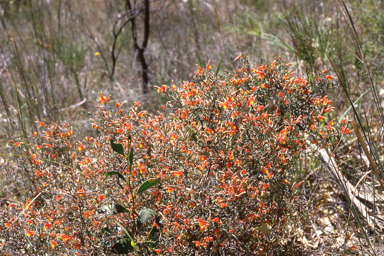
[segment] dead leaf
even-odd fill
[[[254,229],[257,230],[261,232],[265,235],[269,235],[272,231],[272,229],[265,223],[261,223],[261,227],[258,227]]]

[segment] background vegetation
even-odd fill
[[[0,60],[0,130],[1,202],[4,207],[11,201],[21,201],[30,196],[21,171],[23,167],[17,157],[9,157],[14,151],[9,146],[9,141],[27,143],[33,141],[31,134],[44,135],[38,121],[46,123],[70,123],[78,139],[96,135],[87,115],[95,111],[94,102],[100,97],[99,92],[112,96],[111,101],[132,105],[137,100],[149,113],[155,113],[169,99],[158,95],[155,86],[191,80],[197,64],[204,68],[209,60],[215,72],[221,74],[238,67],[233,60],[242,52],[250,54],[250,62],[271,64],[275,56],[282,56],[298,76],[309,76],[314,72],[327,69],[340,85],[328,95],[335,110],[330,118],[339,126],[344,118],[352,134],[344,134],[336,150],[330,153],[328,162],[319,154],[308,152],[298,164],[295,179],[303,181],[302,194],[304,200],[296,214],[302,217],[302,226],[288,229],[295,237],[291,245],[316,254],[329,253],[359,254],[363,252],[380,255],[384,249],[379,245],[383,238],[383,188],[380,183],[383,179],[383,127],[384,121],[382,100],[384,93],[384,2],[367,0],[352,1],[269,1],[163,0],[130,2],[101,0],[85,1],[26,1],[1,1]]]

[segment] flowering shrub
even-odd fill
[[[284,233],[290,207],[295,201],[295,192],[300,183],[295,180],[294,174],[300,154],[312,143],[328,148],[337,134],[327,115],[333,111],[326,92],[330,78],[325,71],[305,79],[288,72],[287,65],[277,58],[270,66],[250,67],[245,56],[239,55],[244,66],[234,74],[216,75],[210,71],[211,65],[198,69],[193,82],[160,86],[157,91],[171,99],[163,108],[166,112],[155,115],[148,114],[137,102],[126,110],[118,102],[114,110],[108,110],[109,98],[100,94],[92,126],[100,134],[95,138],[87,137],[79,143],[73,138],[71,126],[41,125],[45,127],[42,144],[36,136],[32,144],[12,143],[28,160],[24,167],[32,192],[22,206],[8,202],[0,214],[1,250],[11,255],[17,251],[32,254],[36,253],[99,254],[111,252],[117,253],[187,255],[197,252],[202,255],[253,254],[283,253],[284,248],[279,241]]]

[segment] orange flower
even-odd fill
[[[31,230],[29,230],[26,235],[29,237],[33,236],[34,234],[35,236],[35,232]]]
[[[205,220],[200,219],[199,221],[200,231],[203,231],[207,229],[209,225]]]
[[[183,175],[183,172],[181,171],[174,171],[176,172],[172,172],[172,176],[174,176],[179,177]]]
[[[97,200],[99,203],[106,197],[104,196],[106,195],[102,194],[98,196]]]
[[[124,132],[122,128],[117,128],[117,133],[121,134],[125,133]]]
[[[264,108],[264,106],[263,105],[259,105],[257,108],[257,112],[261,112]]]
[[[167,86],[166,85],[162,85],[162,86],[158,88],[158,93],[162,93],[166,91]]]
[[[247,105],[248,107],[254,104],[255,97],[254,99],[254,97],[250,97],[247,102]]]
[[[167,190],[170,194],[172,191],[174,191],[174,188],[173,187],[169,187],[168,185]]]
[[[238,59],[242,58],[242,54],[238,55],[234,60],[235,61],[240,60]]]
[[[208,133],[212,135],[214,132],[213,130],[207,127],[205,128]]]
[[[169,205],[167,208],[163,210],[164,215],[165,214],[169,214],[171,209],[171,208]]]
[[[98,100],[99,100],[100,104],[103,105],[110,100],[110,96],[108,96],[108,98],[103,95],[103,93],[99,93],[100,96]]]
[[[78,151],[84,151],[85,149],[84,145],[80,144],[79,143]]]
[[[84,217],[88,218],[92,215],[92,211],[87,211],[85,212],[84,212],[83,216],[84,214]]]
[[[318,115],[317,118],[319,121],[323,121],[325,117],[320,115]]]
[[[209,71],[210,71],[211,68],[211,64],[210,66],[209,61],[206,67],[206,70]]]
[[[61,225],[62,221],[63,220],[59,219],[57,220],[53,223],[57,226]]]
[[[47,230],[51,228],[51,224],[47,223],[44,225],[44,229]]]
[[[344,134],[349,134],[352,132],[345,126],[344,125],[341,129],[341,133]]]
[[[61,238],[64,242],[68,240],[71,240],[71,237],[65,234],[63,234],[62,233]]]
[[[46,125],[42,122],[38,121],[35,122],[38,123],[40,127]]]

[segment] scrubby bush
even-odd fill
[[[17,158],[25,173],[25,186],[30,185],[30,191],[22,204],[8,202],[6,208],[2,207],[0,220],[2,251],[9,255],[46,253],[85,254],[119,253],[177,255],[241,255],[283,254],[285,249],[280,240],[284,235],[290,209],[295,206],[295,194],[299,184],[296,173],[297,163],[302,153],[313,143],[320,147],[329,147],[337,134],[328,116],[332,109],[327,93],[330,77],[323,71],[306,79],[294,76],[282,60],[277,59],[271,64],[251,68],[245,55],[239,55],[244,67],[236,69],[236,74],[214,75],[209,64],[204,69],[199,67],[193,81],[158,87],[158,91],[170,100],[163,108],[165,112],[152,115],[141,109],[137,102],[125,110],[123,105],[109,106],[110,97],[100,94],[91,126],[98,131],[98,137],[88,137],[77,143],[70,125],[42,125],[44,142],[37,136],[31,138],[32,144],[12,142],[15,149],[26,156]]]

